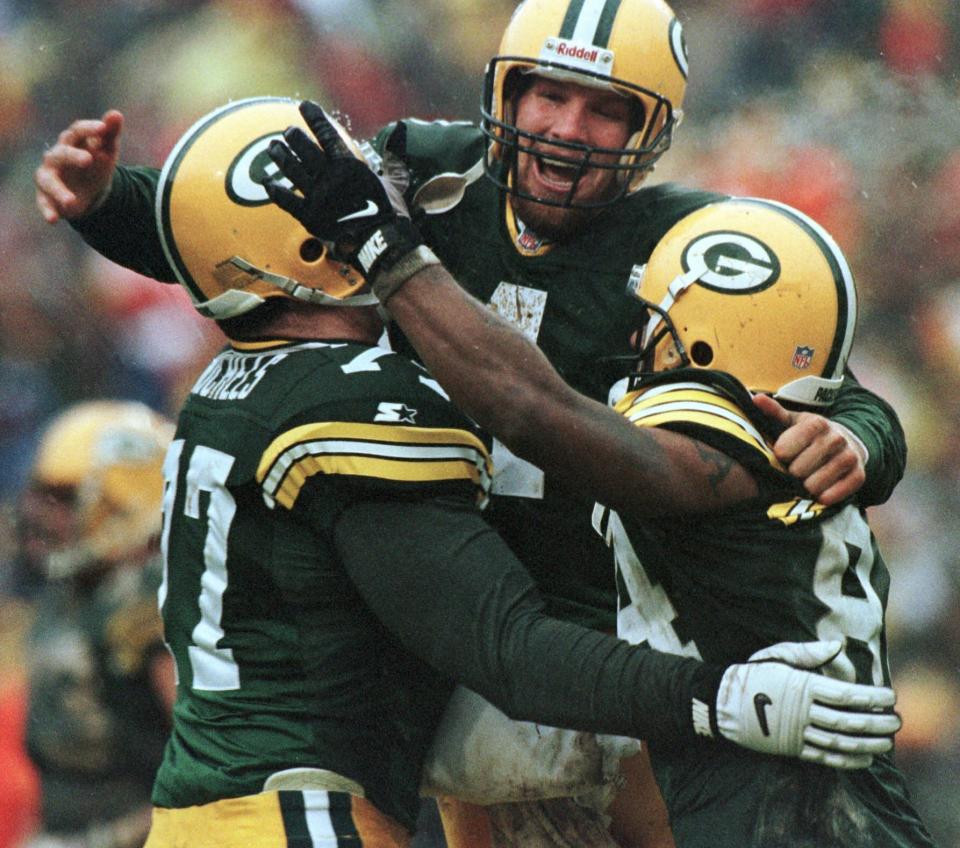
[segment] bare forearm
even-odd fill
[[[389,301],[388,309],[433,375],[437,378],[458,405],[508,444],[522,440],[529,425],[529,415],[538,413],[538,401],[545,396],[563,396],[568,390],[538,347],[484,305],[463,290],[442,266],[430,266],[411,277]]]
[[[577,486],[596,499],[622,511],[638,515],[707,511],[751,496],[757,492],[753,480],[742,467],[693,440],[664,431],[638,428],[612,410],[569,388],[535,344],[464,291],[441,266],[429,266],[411,277],[389,300],[388,309],[430,370],[451,396],[452,400],[517,454],[540,467],[555,479]]]

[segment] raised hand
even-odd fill
[[[59,134],[57,142],[44,153],[40,165],[34,173],[36,203],[41,214],[48,223],[55,224],[61,219],[73,219],[91,213],[107,194],[119,156],[119,140],[123,125],[123,115],[115,110],[110,110],[100,119],[77,120]]]
[[[346,142],[333,122],[319,105],[306,100],[299,108],[316,141],[298,127],[290,127],[284,134],[284,140],[271,143],[268,153],[283,175],[292,183],[294,191],[274,182],[266,183],[265,188],[272,201],[299,221],[310,233],[334,246],[334,256],[352,265],[368,279],[389,268],[423,244],[398,193],[390,191],[388,186]]]

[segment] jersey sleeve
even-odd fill
[[[292,510],[302,501],[313,515],[327,515],[341,511],[346,502],[373,499],[420,499],[439,496],[461,496],[481,506],[486,505],[492,473],[492,463],[486,447],[474,433],[455,427],[424,427],[400,422],[370,423],[347,420],[322,420],[293,427],[277,437],[263,454],[257,472],[257,479],[268,502]]]
[[[365,500],[413,500],[437,497],[456,497],[475,506],[486,506],[493,470],[488,444],[476,426],[450,403],[446,395],[422,368],[391,352],[370,348],[370,357],[344,358],[336,374],[312,383],[309,372],[293,387],[297,394],[322,398],[307,405],[291,398],[291,415],[283,420],[261,454],[255,476],[267,503],[306,516],[317,528],[328,527],[331,519],[349,503]]]
[[[774,454],[769,431],[765,430],[763,418],[753,407],[747,390],[724,375],[716,375],[715,381],[708,372],[698,372],[695,379],[670,381],[661,378],[645,388],[627,394],[614,407],[637,426],[663,428],[697,440],[729,456],[752,473],[761,489],[762,496],[802,493],[802,485],[790,475]]]
[[[336,547],[352,581],[376,616],[412,653],[446,675],[477,692],[514,719],[681,744],[693,740],[689,706],[701,674],[716,675],[718,670],[693,660],[632,646],[614,637],[543,615],[543,603],[529,574],[477,512],[440,501],[429,503],[365,502],[344,510],[335,528]]]
[[[409,118],[389,124],[379,131],[369,143],[378,156],[382,156],[391,138],[400,130],[404,140],[400,155],[408,170],[410,187],[407,193],[408,199],[427,181],[441,173],[465,174],[482,159],[484,147],[484,137],[474,124],[464,121],[426,121],[415,118]],[[396,152],[395,145],[390,146]]]
[[[155,219],[154,207],[160,171],[156,168],[121,166],[115,171],[110,192],[102,206],[89,215],[69,222],[88,245],[108,259],[134,271],[162,282],[177,282],[176,275],[164,253]]]
[[[869,455],[866,467],[866,480],[858,495],[859,502],[864,506],[871,506],[883,503],[889,498],[905,471],[907,450],[904,432],[896,413],[890,405],[877,395],[861,385],[848,369],[839,394],[830,409],[829,418],[845,425],[864,443]]]

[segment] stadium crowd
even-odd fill
[[[898,756],[925,820],[943,848],[960,847],[960,538],[960,4],[942,0],[672,0],[690,47],[691,73],[683,125],[652,179],[781,200],[811,215],[832,232],[855,268],[863,314],[851,364],[859,380],[895,405],[910,446],[907,474],[889,502],[870,514],[894,580],[888,622],[893,675],[905,726],[898,738]],[[174,413],[201,365],[223,340],[211,324],[196,316],[179,287],[162,287],[107,262],[88,249],[65,227],[47,228],[33,206],[32,173],[43,150],[70,121],[119,107],[128,118],[122,159],[159,163],[192,120],[228,99],[264,94],[308,97],[330,105],[359,138],[399,115],[477,120],[483,67],[514,5],[512,0],[130,0],[0,0],[0,454],[0,744],[7,748],[0,772],[0,848],[17,846],[18,816],[4,806],[19,773],[23,799],[36,798],[28,769],[14,770],[15,728],[24,697],[17,650],[37,581],[16,558],[15,509],[43,424],[73,401],[109,397],[141,400],[165,414]]]

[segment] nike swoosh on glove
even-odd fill
[[[274,182],[265,183],[265,190],[273,202],[300,222],[311,234],[332,245],[334,257],[350,264],[371,281],[379,273],[387,270],[422,246],[422,239],[413,224],[401,196],[352,151],[322,108],[311,100],[300,104],[300,112],[317,141],[312,140],[300,127],[290,127],[284,133],[283,141],[273,140],[267,152],[282,174],[292,183],[294,191]]]
[[[894,733],[900,729],[901,720],[893,710],[896,698],[892,688],[859,684],[831,678],[811,671],[828,666],[841,667],[842,641],[822,641],[805,643],[781,643],[754,654],[746,663],[731,665],[723,674],[713,704],[695,697],[693,707],[695,729],[698,733],[715,738],[721,737],[751,750],[774,755],[789,756],[841,769],[868,768],[874,755],[892,750]]]

